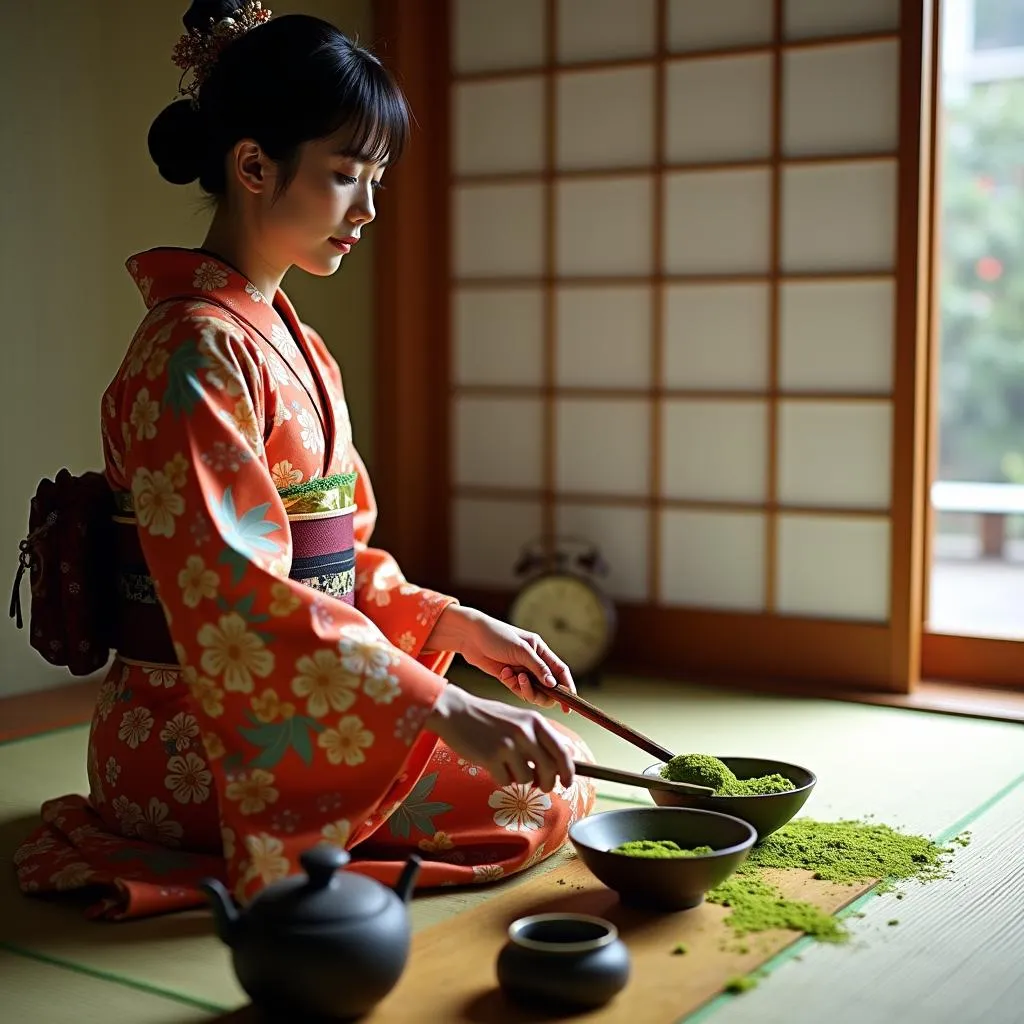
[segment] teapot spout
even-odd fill
[[[205,879],[199,883],[199,887],[207,897],[213,912],[218,937],[229,947],[233,947],[237,941],[241,926],[241,918],[225,886],[218,879]]]
[[[421,860],[419,856],[411,853],[394,889],[395,894],[407,905],[414,890],[421,866]]]

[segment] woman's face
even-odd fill
[[[373,162],[348,152],[349,131],[344,130],[326,138],[307,142],[300,147],[298,167],[284,192],[275,199],[276,180],[263,196],[259,206],[259,227],[260,245],[265,248],[264,258],[280,265],[294,265],[314,275],[326,276],[334,273],[375,215],[374,199],[387,161]]]

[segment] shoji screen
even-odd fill
[[[612,566],[609,588],[624,610],[620,653],[639,664],[893,686],[894,545],[906,543],[906,517],[894,527],[894,380],[897,328],[914,335],[915,317],[897,317],[902,265],[914,268],[915,253],[897,245],[901,195],[901,153],[901,21],[899,0],[456,0],[451,5],[450,542],[452,583],[460,594],[509,592],[518,546],[541,532],[583,534],[600,544]]]

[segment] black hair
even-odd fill
[[[148,133],[149,152],[163,178],[176,185],[197,181],[206,193],[218,199],[226,194],[225,156],[243,137],[255,140],[282,171],[276,193],[283,193],[295,172],[301,144],[326,137],[345,126],[351,130],[348,154],[372,163],[398,160],[409,134],[409,112],[400,88],[375,55],[354,43],[332,24],[309,15],[284,15],[253,28],[224,47],[194,101],[185,98],[172,103],[157,116]],[[182,20],[186,28],[209,33],[212,21],[233,16],[248,0],[194,0]]]

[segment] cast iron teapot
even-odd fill
[[[406,907],[420,869],[420,857],[411,854],[393,891],[370,877],[338,871],[350,862],[350,854],[339,847],[322,842],[300,855],[300,863],[307,874],[275,882],[254,898],[247,910],[238,912],[226,888],[218,880],[206,879],[200,885],[212,904],[219,937],[231,948],[234,970],[241,985],[257,1007],[285,1021],[303,1017],[331,1021],[356,1019],[368,1013],[398,982],[408,959],[411,930]]]

